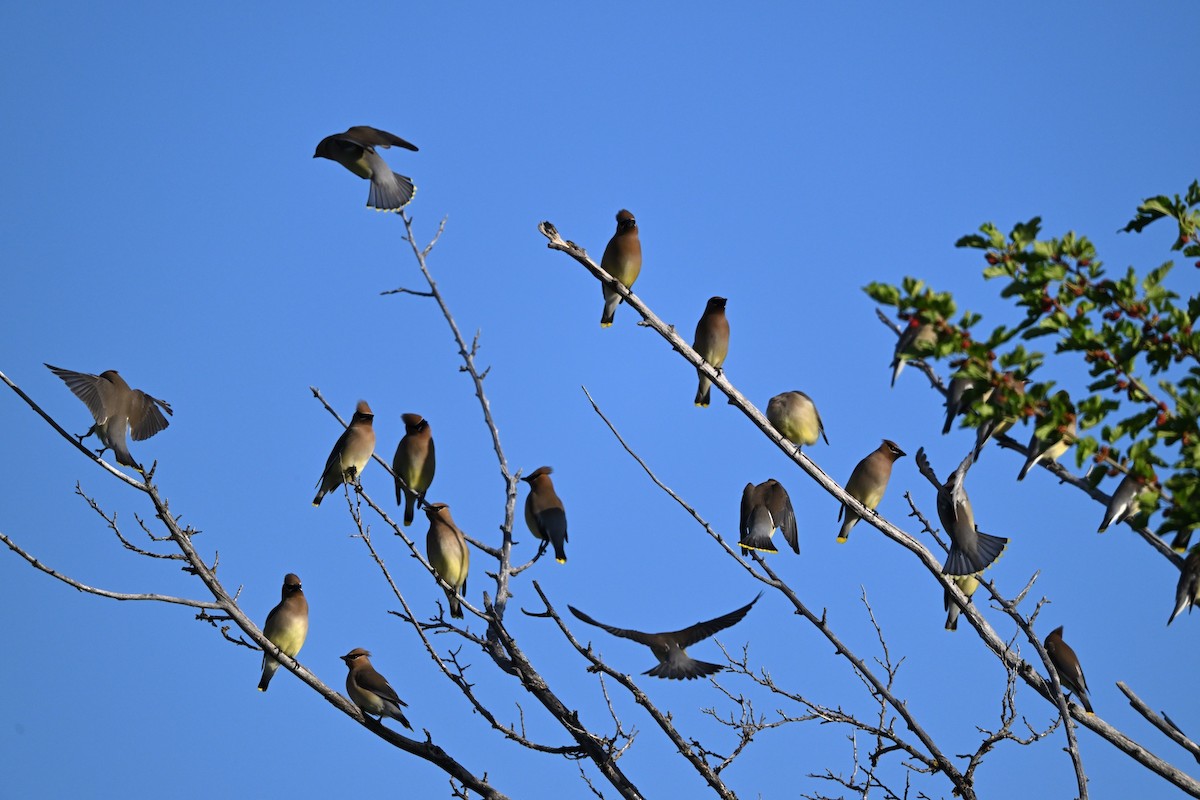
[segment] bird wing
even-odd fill
[[[915,461],[921,474],[940,491],[943,489],[943,485],[932,468],[925,453],[924,448],[920,447],[915,456]]]
[[[373,670],[359,670],[354,677],[358,686],[378,696],[382,699],[403,706],[408,705],[399,698],[395,691],[384,677],[379,672]]]
[[[774,522],[780,529],[785,539],[795,553],[799,554],[798,530],[794,509],[788,494],[782,485],[777,482],[771,482],[768,491],[767,503],[772,515]]]
[[[568,605],[568,609],[578,618],[584,622],[594,626],[599,627],[616,636],[629,639],[650,646],[654,646],[654,637],[649,634],[629,629],[624,629],[604,624],[585,614],[572,606]]]
[[[97,422],[101,422],[107,418],[109,412],[104,407],[104,399],[102,395],[100,386],[104,379],[96,375],[81,373],[45,364],[45,366],[61,379],[76,396],[83,401]]]
[[[761,591],[750,603],[729,613],[707,621],[701,622],[684,629],[663,635],[674,638],[680,648],[686,648],[713,635],[718,632],[739,622],[749,611],[761,596]]]
[[[157,399],[139,390],[133,390],[133,400],[129,420],[132,438],[139,441],[147,439],[169,426],[169,422],[158,408],[160,407],[169,415],[173,415],[173,411],[168,403]]]
[[[418,151],[417,147],[403,139],[388,132],[368,126],[353,126],[339,137],[363,146],[374,146],[385,147],[398,146],[413,151]]]
[[[749,531],[749,527],[752,509],[754,504],[754,497],[756,486],[749,481],[744,488],[740,504],[739,525],[739,533],[742,540],[745,540]]]

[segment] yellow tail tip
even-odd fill
[[[847,536],[838,535],[836,539],[836,543],[843,544],[849,541]]]
[[[556,558],[556,562],[560,564],[565,564],[567,563],[567,559],[565,558]]]

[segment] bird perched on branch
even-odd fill
[[[1175,605],[1167,624],[1170,625],[1177,615],[1186,609],[1190,612],[1200,601],[1200,543],[1192,548],[1184,563],[1177,586],[1176,593]]]
[[[1062,635],[1063,627],[1059,626],[1046,637],[1043,645],[1064,689],[1076,696],[1088,714],[1094,713],[1088,697],[1088,687],[1078,657],[1072,648],[1064,642]]]
[[[1097,532],[1104,533],[1110,525],[1119,524],[1137,514],[1139,510],[1139,498],[1145,490],[1144,478],[1132,466],[1126,474],[1113,493],[1106,507],[1105,513]]]
[[[411,200],[416,190],[410,178],[394,172],[376,151],[376,147],[386,148],[395,146],[414,151],[419,150],[416,146],[399,137],[385,131],[368,126],[353,126],[343,133],[326,136],[317,146],[313,158],[321,157],[337,162],[354,174],[370,181],[370,187],[367,206],[382,211],[399,211]]]
[[[766,416],[776,430],[785,438],[797,445],[798,449],[806,445],[813,445],[820,436],[829,445],[820,416],[811,398],[801,391],[788,391],[772,397],[767,405]]]
[[[290,573],[284,577],[281,601],[269,613],[263,627],[263,632],[267,639],[287,655],[294,659],[301,649],[307,636],[309,621],[309,611],[307,601],[301,587],[301,581],[297,575]],[[280,663],[264,650],[261,678],[257,690],[265,692]]]
[[[404,526],[413,524],[417,500],[422,501],[433,480],[436,466],[435,449],[429,424],[420,414],[406,413],[401,418],[405,425],[405,434],[398,444],[393,460],[397,505],[404,504]]]
[[[321,477],[317,483],[318,491],[312,502],[314,507],[319,506],[324,496],[342,484],[347,478],[352,482],[358,481],[364,468],[371,459],[376,441],[376,437],[373,425],[373,413],[365,400],[360,400],[348,426],[335,443],[328,458]]]
[[[451,618],[463,618],[460,598],[464,596],[469,566],[469,549],[464,535],[454,522],[446,503],[435,503],[425,507],[425,512],[430,522],[426,543],[428,560],[439,578],[449,586],[445,590],[449,602]]]
[[[884,439],[878,448],[860,461],[854,469],[845,487],[847,492],[870,510],[876,509],[881,501],[890,478],[894,462],[907,454],[892,441]],[[839,512],[838,520],[845,518],[837,537],[837,542],[842,543],[847,542],[850,531],[861,517],[844,503]]]
[[[574,615],[585,623],[599,627],[616,636],[634,641],[649,647],[660,663],[643,674],[661,678],[689,680],[710,675],[723,669],[722,665],[696,660],[687,655],[686,648],[703,640],[739,622],[748,612],[761,596],[761,592],[750,603],[734,611],[711,620],[698,623],[682,630],[663,633],[645,633],[633,630],[618,628],[601,623],[573,607],[567,606]]]
[[[719,372],[728,353],[730,330],[726,312],[726,298],[714,296],[707,301],[706,307],[696,327],[693,349],[711,366]],[[694,403],[698,406],[707,407],[710,403],[711,381],[698,368],[699,384]]]
[[[951,576],[973,575],[981,572],[997,560],[1007,545],[1008,539],[980,532],[976,527],[970,502],[963,485],[965,476],[973,461],[973,455],[969,453],[945,484],[941,483],[931,468],[924,451],[921,447],[916,454],[916,462],[919,470],[937,489],[936,505],[939,519],[951,543],[942,573]]]
[[[630,211],[622,209],[616,215],[616,231],[604,250],[600,266],[607,273],[630,290],[638,277],[642,266],[642,253],[637,224],[634,216]],[[612,326],[617,307],[622,301],[621,296],[607,284],[602,284],[604,306],[600,323],[602,328]]]
[[[378,716],[380,723],[385,715],[398,721],[406,728],[413,729],[401,710],[401,706],[407,706],[384,677],[374,669],[369,659],[370,652],[362,648],[355,648],[341,658],[348,667],[346,686],[348,695],[353,703],[362,710],[364,714]]]
[[[891,364],[893,371],[891,386],[894,387],[896,380],[907,362],[917,354],[930,349],[937,341],[937,332],[932,324],[921,321],[917,316],[913,316],[899,335]]]
[[[81,442],[93,434],[97,436],[103,446],[98,452],[100,456],[108,449],[112,449],[119,464],[142,471],[142,467],[131,456],[126,441],[127,431],[135,441],[145,440],[168,427],[169,422],[162,413],[173,414],[170,405],[139,390],[132,389],[115,370],[107,370],[98,375],[76,372],[46,364],[44,365],[60,378],[77,397],[84,402],[94,419],[94,423],[87,433],[77,437]]]
[[[778,552],[772,542],[774,531],[778,528],[793,551],[799,554],[798,532],[795,514],[789,495],[781,484],[773,478],[759,484],[747,483],[743,492],[740,509],[740,543],[743,555],[747,555],[750,549],[770,553]]]
[[[564,546],[568,539],[566,514],[561,500],[557,494],[550,476],[553,470],[550,466],[542,466],[521,479],[529,484],[530,490],[525,503],[525,517],[528,528],[535,537],[542,541],[539,554],[551,543],[554,547],[556,562],[565,564],[567,560]]]
[[[1054,423],[1045,421],[1053,413],[1048,409],[1039,413],[1039,420],[1035,427],[1027,448],[1028,453],[1027,458],[1018,475],[1018,481],[1023,480],[1033,466],[1043,460],[1047,463],[1054,462],[1065,453],[1074,441],[1077,431],[1077,425],[1074,408],[1066,391],[1058,391],[1053,401],[1065,407],[1066,421],[1060,426]],[[1047,425],[1050,425],[1049,429],[1038,431]]]
[[[1010,372],[1000,376],[1000,386],[986,392],[981,402],[991,406],[993,413],[982,420],[977,432],[974,460],[977,461],[984,445],[992,438],[1008,432],[1019,419],[1010,410],[1004,408],[1002,404],[1014,402],[1025,393],[1027,381],[1013,377]]]

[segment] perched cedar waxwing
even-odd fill
[[[1044,437],[1038,435],[1038,426],[1036,425],[1027,448],[1028,456],[1018,475],[1018,481],[1023,480],[1027,474],[1039,461],[1054,462],[1066,452],[1073,442],[1077,432],[1077,424],[1074,410],[1065,391],[1060,391],[1056,394],[1070,409],[1066,423],[1062,426],[1056,426],[1044,432]]]
[[[623,209],[616,214],[617,225],[615,233],[606,246],[601,262],[601,268],[628,289],[632,289],[633,284],[639,276],[642,265],[642,254],[636,221],[632,213]],[[620,295],[607,284],[602,284],[604,307],[600,324],[604,327],[612,326],[617,306],[623,301]]]
[[[425,507],[425,512],[430,522],[430,527],[427,536],[427,558],[437,574],[450,588],[446,590],[452,618],[463,618],[460,597],[465,596],[467,575],[469,567],[469,549],[463,533],[455,524],[445,503],[434,503]]]
[[[141,466],[131,457],[126,442],[127,429],[136,442],[147,439],[168,426],[169,422],[160,412],[159,407],[169,415],[173,414],[170,405],[139,390],[133,390],[115,370],[108,370],[98,375],[76,372],[44,364],[55,374],[64,381],[70,390],[83,401],[94,417],[95,423],[86,434],[76,437],[81,441],[95,433],[103,446],[97,454],[102,455],[109,447],[113,450],[119,464],[141,470]]]
[[[937,341],[937,335],[936,330],[932,324],[922,322],[914,315],[899,335],[891,364],[893,371],[891,383],[893,388],[896,380],[903,369],[907,361],[918,353],[929,350]]]
[[[1169,626],[1176,616],[1186,609],[1190,612],[1200,601],[1200,543],[1192,548],[1184,563],[1177,586],[1176,592],[1175,607],[1167,623]]]
[[[742,495],[739,526],[742,554],[747,556],[750,549],[770,553],[778,552],[771,540],[777,527],[795,553],[799,554],[798,532],[794,510],[788,494],[782,485],[773,478],[759,484],[747,483]]]
[[[1192,528],[1185,528],[1177,532],[1171,543],[1172,549],[1179,553],[1188,552],[1192,533]]]
[[[378,716],[381,723],[384,716],[397,720],[406,728],[413,729],[401,710],[401,706],[407,706],[383,676],[374,669],[369,660],[370,652],[362,648],[355,648],[341,658],[348,667],[346,686],[349,697],[354,704],[362,710],[364,714]]]
[[[269,612],[263,628],[264,636],[284,653],[294,659],[301,649],[305,641],[308,629],[308,605],[301,587],[301,581],[297,575],[290,573],[284,577],[281,602]],[[280,663],[264,651],[261,677],[257,690],[265,692]]]
[[[875,510],[882,499],[891,475],[894,461],[906,455],[894,442],[884,439],[879,447],[859,462],[854,469],[845,487],[847,492],[869,509]],[[837,542],[842,543],[847,542],[850,531],[860,518],[849,506],[843,505],[839,511],[838,519],[845,518],[837,537]]]
[[[548,466],[542,466],[521,479],[529,484],[530,490],[525,502],[525,519],[530,532],[543,543],[539,549],[539,554],[545,549],[548,543],[554,546],[556,562],[565,564],[567,560],[564,545],[568,539],[566,514],[562,502],[556,493],[550,476],[553,470]]]
[[[977,430],[976,444],[973,459],[977,461],[984,445],[992,438],[1008,432],[1017,421],[1017,417],[1009,415],[1003,416],[998,412],[983,421]],[[1005,385],[987,392],[985,402],[997,407],[997,402],[1016,398],[1024,394],[1027,381],[1011,378],[1007,373],[1003,377]]]
[[[951,631],[957,630],[957,623],[961,610],[949,591],[944,591],[944,606],[948,614],[944,630]],[[975,591],[979,588],[979,582],[976,576],[972,575],[954,576],[950,578],[961,592],[966,596],[969,603]]]
[[[710,365],[719,372],[728,352],[730,330],[725,310],[727,299],[722,297],[714,296],[707,301],[707,305],[696,327],[693,349]],[[699,385],[695,398],[695,405],[705,407],[709,405],[711,384],[708,378],[698,370],[699,378]]]
[[[976,528],[970,502],[963,485],[966,473],[973,462],[972,454],[968,454],[943,486],[931,468],[922,446],[916,453],[916,462],[919,470],[937,489],[937,512],[944,530],[950,539],[951,545],[941,573],[952,576],[973,575],[981,572],[998,559],[1007,545],[1008,539],[984,533]]]
[[[367,206],[383,211],[399,211],[410,201],[416,190],[410,178],[393,172],[381,156],[377,154],[375,147],[387,148],[394,145],[413,151],[419,150],[416,146],[390,133],[368,126],[353,126],[343,133],[327,136],[318,144],[313,158],[321,157],[335,161],[359,177],[370,180],[370,187]]]
[[[975,385],[972,379],[964,376],[957,376],[950,381],[945,402],[946,418],[942,433],[946,434],[950,431],[954,418],[963,410],[961,406],[964,394]]]
[[[405,434],[398,444],[393,460],[397,505],[404,504],[404,525],[408,526],[413,523],[416,503],[419,498],[423,504],[425,495],[433,480],[435,471],[435,448],[428,422],[419,414],[407,413],[401,416],[405,426]]]
[[[1110,525],[1122,523],[1139,512],[1139,498],[1145,488],[1141,478],[1136,475],[1132,467],[1119,484],[1109,500],[1102,522],[1097,532],[1104,533]]]
[[[1075,695],[1088,714],[1094,713],[1088,697],[1088,687],[1079,660],[1072,648],[1064,642],[1062,635],[1063,627],[1059,626],[1046,637],[1043,645],[1054,666],[1063,689]]]
[[[359,400],[349,425],[336,442],[327,460],[322,476],[318,482],[318,491],[312,502],[314,507],[319,506],[324,496],[329,492],[335,489],[348,477],[356,482],[373,454],[376,438],[373,426],[373,413],[365,400]]]
[[[814,444],[819,436],[828,444],[822,421],[813,401],[804,393],[799,391],[788,391],[772,397],[768,403],[766,415],[771,424],[784,437],[799,447]]]
[[[703,640],[739,622],[761,596],[761,592],[750,603],[732,612],[708,621],[698,623],[682,630],[653,634],[613,627],[599,622],[571,606],[567,606],[575,616],[584,622],[601,628],[613,635],[635,641],[649,647],[660,663],[642,674],[668,679],[692,679],[711,675],[723,669],[722,665],[696,660],[687,655],[686,648]]]

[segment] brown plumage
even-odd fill
[[[173,414],[170,405],[139,390],[132,389],[115,370],[108,370],[98,375],[77,372],[44,364],[56,375],[65,382],[68,387],[88,408],[94,418],[94,424],[85,435],[77,437],[82,441],[95,433],[103,446],[98,452],[101,456],[108,448],[112,449],[119,464],[141,470],[141,466],[132,458],[126,443],[127,430],[135,441],[146,440],[170,424],[162,413]]]
[[[719,373],[728,352],[730,330],[726,312],[726,298],[715,296],[707,301],[706,307],[696,327],[693,349],[710,365]],[[698,369],[699,385],[694,401],[696,406],[707,407],[710,403],[711,381]]]
[[[358,481],[364,468],[370,460],[373,453],[376,439],[373,423],[373,414],[366,401],[360,400],[348,426],[335,443],[328,458],[321,477],[317,483],[318,491],[313,500],[313,506],[319,506],[324,496],[348,479],[352,482]]]
[[[1089,700],[1087,684],[1078,657],[1070,646],[1065,643],[1062,636],[1063,627],[1059,626],[1045,638],[1044,647],[1058,675],[1059,680],[1065,690],[1075,695],[1088,714],[1094,713]]]
[[[362,648],[355,648],[341,658],[348,667],[346,686],[349,698],[364,714],[378,716],[380,723],[385,715],[398,721],[406,728],[413,729],[400,708],[407,706],[384,677],[374,669],[369,659],[370,652]]]
[[[854,469],[845,487],[847,492],[869,509],[875,510],[881,501],[890,478],[894,462],[907,454],[890,440],[884,439],[878,448],[860,461]],[[838,520],[845,518],[837,536],[837,542],[842,543],[847,542],[850,531],[861,518],[847,505],[843,505],[839,512]]]
[[[1006,410],[1003,406],[1017,403],[1025,393],[1027,381],[1015,378],[1009,372],[1000,376],[999,385],[988,391],[983,402],[991,407],[993,413],[982,421],[977,431],[976,442],[973,459],[977,461],[984,445],[992,438],[1007,433],[1019,419],[1012,414],[1010,409]]]
[[[632,289],[633,284],[639,276],[642,265],[642,254],[636,221],[632,213],[623,209],[616,214],[617,227],[615,233],[606,246],[600,265],[602,269],[628,289]],[[622,301],[620,295],[607,284],[602,284],[602,291],[605,302],[600,323],[603,328],[612,325],[617,307]]]
[[[269,613],[262,630],[267,639],[287,655],[294,659],[304,644],[308,630],[309,614],[308,604],[302,589],[299,577],[289,572],[283,580],[281,601]],[[258,687],[258,691],[266,691],[273,676],[279,666],[279,662],[269,654],[264,651],[261,677]]]
[[[767,405],[766,416],[776,430],[785,438],[797,445],[798,449],[806,445],[813,445],[819,437],[824,439],[825,443],[829,444],[819,413],[810,397],[801,391],[788,391],[772,397]]]
[[[908,360],[929,350],[937,341],[937,334],[933,325],[921,322],[919,318],[915,316],[909,319],[908,323],[899,335],[891,364],[893,371],[891,382],[893,388],[898,377]]]
[[[327,136],[319,143],[313,156],[333,160],[354,174],[371,182],[367,206],[384,211],[399,211],[410,201],[416,190],[410,178],[393,172],[383,158],[378,155],[375,148],[396,146],[413,151],[419,150],[416,146],[390,133],[368,126],[353,126],[343,133]]]
[[[786,541],[795,553],[799,554],[798,532],[795,514],[789,495],[781,484],[773,478],[759,484],[747,483],[743,492],[740,509],[740,543],[743,555],[747,555],[750,549],[770,553],[778,552],[771,540],[776,529],[781,530]]]
[[[551,478],[552,468],[548,466],[542,466],[521,479],[531,487],[526,499],[524,510],[526,523],[532,534],[542,542],[539,554],[551,543],[554,547],[556,562],[565,564],[567,560],[564,546],[568,539],[567,520],[564,507],[556,492]]]
[[[918,469],[937,490],[936,507],[943,529],[952,541],[942,572],[947,575],[956,576],[978,574],[998,559],[1007,545],[1008,539],[987,534],[978,530],[974,521],[972,508],[964,486],[965,476],[973,461],[972,454],[968,454],[943,486],[932,469],[922,447],[915,456]]]
[[[1125,475],[1111,496],[1106,508],[1104,516],[1097,532],[1104,533],[1110,525],[1117,524],[1129,519],[1139,512],[1139,498],[1146,487],[1143,479],[1131,465],[1130,471]]]
[[[573,607],[567,606],[575,616],[584,622],[601,628],[613,635],[640,643],[649,647],[660,663],[643,674],[668,679],[689,680],[710,675],[724,669],[721,665],[696,660],[687,655],[686,648],[703,640],[739,622],[761,596],[761,592],[750,603],[732,612],[678,631],[659,633],[645,633],[634,630],[618,628],[601,623]]]
[[[424,497],[434,478],[436,464],[434,443],[429,424],[420,414],[406,413],[401,417],[405,425],[405,434],[397,445],[393,460],[393,469],[395,476],[396,502],[404,505],[404,525],[410,525],[414,522],[416,501],[424,502]]]
[[[442,502],[425,506],[425,512],[430,522],[426,543],[428,560],[438,576],[451,588],[445,589],[452,618],[463,618],[460,597],[464,596],[469,566],[469,549],[464,536],[451,517],[449,507]]]
[[[1060,391],[1055,394],[1055,400],[1064,410],[1066,418],[1062,425],[1054,425],[1048,430],[1042,430],[1039,436],[1039,429],[1047,425],[1052,417],[1052,407],[1040,412],[1027,448],[1027,458],[1018,475],[1018,481],[1023,480],[1030,470],[1039,462],[1053,463],[1066,452],[1074,441],[1077,431],[1077,425],[1074,407],[1065,391]]]

